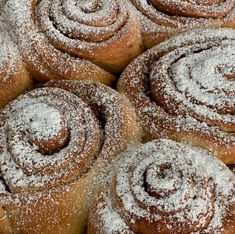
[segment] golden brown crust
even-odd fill
[[[48,83],[45,88],[36,89],[22,95],[1,111],[0,120],[0,155],[1,159],[0,166],[0,207],[4,210],[5,218],[0,220],[0,233],[5,231],[2,225],[9,222],[9,227],[15,233],[55,233],[64,234],[83,233],[86,226],[87,216],[87,211],[101,178],[105,175],[105,168],[112,158],[125,149],[129,143],[141,141],[140,134],[135,115],[126,98],[110,88],[102,84],[89,81],[60,81]],[[54,145],[59,143],[58,148]]]
[[[0,42],[1,46],[0,55],[0,96],[0,108],[7,104],[8,102],[12,100],[27,89],[32,85],[32,81],[29,74],[26,70],[25,64],[23,63],[16,50],[15,45],[11,42],[9,37],[4,32],[0,32]],[[1,26],[0,30],[2,30]]]
[[[117,0],[109,2],[104,1],[100,2],[96,1],[87,2],[83,1],[74,6],[75,2],[70,3],[61,1],[46,1],[10,0],[4,14],[6,23],[17,43],[23,58],[29,70],[35,78],[42,81],[46,81],[52,79],[88,79],[102,82],[109,85],[113,82],[115,78],[113,74],[120,73],[128,63],[142,51],[142,42],[139,21],[129,8],[128,4],[124,1]]]
[[[135,107],[140,123],[142,127],[145,140],[167,136],[175,139],[187,141],[205,148],[213,152],[226,163],[235,163],[234,133],[235,127],[234,112],[234,77],[231,51],[233,51],[235,34],[233,29],[209,29],[207,30],[197,30],[177,36],[151,49],[140,56],[131,63],[122,74],[118,84],[118,90],[126,95]]]
[[[235,5],[234,1],[230,0],[223,1],[217,0],[219,1],[176,1],[154,0],[146,1],[148,0],[130,0],[138,14],[141,21],[142,35],[143,33],[144,43],[146,47],[150,48],[173,35],[181,32],[187,30],[198,28],[208,28],[225,26],[235,28]]]
[[[170,140],[162,139],[155,141],[149,142],[126,152],[122,156],[113,166],[110,173],[110,177],[102,184],[92,205],[88,227],[88,234],[126,233],[131,234],[139,233],[144,234],[166,234],[177,233],[181,234],[192,233],[206,233],[230,234],[234,233],[235,221],[234,208],[235,210],[235,177],[224,164],[207,151],[181,143],[177,143]]]
[[[84,230],[87,224],[87,207],[89,206],[94,194],[94,183],[98,183],[100,181],[94,177],[98,177],[100,173],[100,166],[96,165],[88,173],[77,181],[55,189],[32,194],[21,194],[14,196],[6,202],[4,208],[7,215],[6,223],[10,223],[11,233],[34,233],[57,234],[55,233],[64,234],[70,234],[84,233]],[[2,226],[5,229],[5,224],[1,222],[0,234]],[[3,232],[5,234],[4,229]]]

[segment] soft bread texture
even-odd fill
[[[147,51],[131,62],[122,74],[117,87],[119,91],[127,96],[135,108],[146,141],[165,136],[179,140],[183,140],[205,148],[213,152],[222,160],[227,164],[231,164],[235,163],[235,140],[234,136],[235,128],[235,96],[234,69],[235,33],[234,29],[222,29],[215,29],[195,30],[189,33],[184,33],[160,44]]]
[[[203,1],[178,1],[172,0],[168,1],[162,0],[129,0],[133,6],[133,8],[136,12],[140,20],[141,24],[141,29],[144,43],[147,48],[151,48],[151,47],[168,38],[175,34],[185,31],[197,28],[227,27],[235,28],[235,3],[233,0],[219,1],[221,0]]]
[[[142,51],[142,42],[139,21],[133,12],[130,10],[129,5],[125,0],[99,1],[81,1],[78,3],[75,1],[20,0],[9,0],[5,8],[3,16],[3,20],[6,24],[6,30],[10,31],[12,36],[15,40],[23,59],[26,64],[29,71],[35,78],[41,81],[46,81],[52,79],[88,79],[102,82],[109,85],[115,80],[114,74],[119,73],[123,70],[128,63]]]
[[[0,108],[2,107],[29,88],[30,88],[32,84],[32,80],[29,74],[26,69],[26,67],[18,53],[16,46],[13,43],[7,33],[2,30],[2,26],[0,22],[0,43],[1,47],[0,52]]]
[[[88,234],[109,234],[113,233],[148,234],[177,234],[204,233],[233,234],[235,227],[235,176],[224,164],[213,155],[207,151],[182,143],[175,142],[168,139],[159,139],[128,150],[122,154],[120,158],[114,162],[110,170],[110,175],[100,187],[91,209],[88,230]]]
[[[0,113],[0,207],[0,233],[22,233],[71,234],[83,233],[87,224],[87,213],[92,199],[109,163],[117,154],[122,152],[130,144],[140,142],[141,138],[139,128],[136,122],[135,114],[126,98],[110,88],[97,82],[85,81],[52,81],[42,88],[35,89],[19,97],[4,108]]]

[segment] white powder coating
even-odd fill
[[[5,32],[1,23],[1,18],[0,20],[0,43],[1,47],[0,54],[0,82],[7,82],[10,77],[15,71],[15,66],[18,59],[19,61],[19,55],[16,46],[12,41],[8,34]]]
[[[153,33],[156,38],[160,35],[165,35],[169,38],[169,34],[173,34],[183,29],[188,29],[193,28],[221,26],[229,22],[233,22],[235,15],[235,4],[233,0],[227,0],[219,3],[215,2],[199,1],[179,1],[171,0],[167,1],[141,0],[129,0],[135,7],[138,14],[141,20],[143,33],[149,34]]]
[[[108,72],[116,66],[107,62],[107,59],[114,60],[121,59],[112,51],[116,47],[112,44],[117,44],[119,40],[126,36],[125,32],[131,27],[136,24],[135,19],[131,16],[125,0],[92,1],[78,1],[72,0],[60,1],[62,0],[55,1],[43,0],[39,1],[21,0],[9,0],[6,5],[3,17],[3,21],[7,30],[9,30],[12,37],[17,44],[24,60],[32,74],[39,79],[49,80],[52,79],[78,79],[79,76],[84,78],[97,76],[99,81],[99,76],[109,77],[115,78]],[[123,45],[123,53],[125,53],[125,49],[130,49],[130,54],[134,53],[132,50],[134,38],[132,38],[131,42],[127,41],[127,45]],[[106,50],[106,56],[102,53]]]
[[[131,141],[139,140],[139,130],[136,125],[134,112],[132,112],[130,105],[126,98],[109,87],[96,82],[82,81],[66,81],[54,82],[45,84],[50,87],[35,89],[19,97],[4,108],[0,113],[0,190],[1,206],[8,206],[12,211],[11,215],[15,217],[14,228],[27,233],[32,232],[41,233],[46,222],[48,231],[61,230],[64,226],[64,221],[78,225],[74,218],[70,220],[72,214],[80,215],[88,204],[87,200],[93,196],[94,191],[103,175],[98,169],[109,162],[116,155],[124,150]],[[67,141],[48,154],[41,150],[42,144],[47,143],[56,144],[60,141],[57,130],[67,128],[66,135]],[[88,183],[83,189],[84,179]],[[63,86],[68,92],[58,87]],[[47,211],[54,213],[47,216]],[[39,128],[45,128],[46,133]],[[40,144],[36,141],[31,142],[35,140],[40,140]]]
[[[1,13],[1,12],[7,0],[0,0],[0,15]]]
[[[153,226],[156,233],[163,230],[167,233],[186,233],[222,233],[226,225],[234,225],[234,210],[229,210],[235,202],[235,178],[232,172],[220,161],[211,154],[204,150],[181,143],[178,143],[171,140],[162,139],[162,140],[150,142],[124,153],[119,161],[115,163],[113,171],[104,186],[98,200],[102,199],[96,206],[96,216],[98,215],[100,223],[96,223],[99,233],[114,233],[114,231],[122,233],[138,233],[138,223],[145,219],[149,226]],[[154,176],[146,178],[146,174],[154,172]],[[161,186],[163,181],[165,181],[164,187]]]
[[[1,119],[2,125],[0,131],[0,139],[2,147],[1,158],[0,162],[2,175],[11,192],[18,192],[26,189],[31,190],[39,190],[58,185],[72,180],[82,175],[96,156],[99,145],[97,138],[99,134],[99,127],[88,105],[71,93],[58,89],[51,89],[46,88],[35,90],[21,96],[3,109],[1,115]],[[61,128],[61,115],[64,118],[68,128],[67,142],[64,142],[61,149],[57,152],[53,152],[53,155],[46,155],[41,153],[41,149],[31,143],[31,139],[39,141],[50,139],[58,135],[58,132]],[[52,144],[59,144],[60,138],[56,139]],[[90,149],[86,144],[94,144]],[[84,159],[88,164],[84,168]],[[49,123],[49,127],[44,125]],[[64,167],[64,171],[60,170]]]
[[[11,100],[12,100],[20,94],[24,92],[32,83],[31,79],[25,68],[25,66],[20,55],[16,44],[12,40],[8,33],[5,29],[2,23],[2,18],[0,14],[0,43],[1,47],[0,52],[0,107],[2,107],[6,104]]]
[[[177,114],[194,115],[198,120],[210,122],[206,119],[216,120],[216,124],[220,127],[223,123],[231,125],[231,130],[235,129],[235,117],[233,114],[235,111],[235,97],[233,93],[235,89],[235,84],[234,80],[229,78],[227,72],[229,70],[235,70],[234,64],[235,60],[235,41],[224,40],[220,43],[219,47],[208,40],[207,45],[195,44],[194,45],[174,50],[161,58],[153,65],[150,77],[150,81],[152,85],[153,97],[155,93],[163,98],[162,102],[166,109],[169,109],[172,113]]]
[[[42,103],[39,103],[34,105],[26,107],[26,111],[24,108],[19,114],[21,123],[24,123],[29,126],[29,131],[34,135],[36,139],[49,139],[54,137],[52,136],[56,136],[61,129],[61,124],[62,116],[59,111],[54,108]]]
[[[77,179],[82,176],[95,161],[96,157],[109,160],[119,152],[123,150],[130,141],[135,140],[136,128],[132,134],[129,128],[132,126],[134,115],[129,108],[129,104],[126,99],[115,91],[108,87],[95,82],[83,81],[79,82],[65,81],[61,83],[51,82],[47,86],[57,86],[64,85],[70,92],[57,88],[46,88],[36,89],[21,96],[12,102],[1,111],[0,116],[0,167],[1,177],[4,181],[8,189],[12,193],[19,193],[23,191],[40,191],[61,185]],[[45,153],[43,145],[49,142],[53,150],[50,154]],[[62,140],[59,136],[63,130],[65,134]],[[60,144],[59,148],[53,145]]]
[[[125,234],[125,233],[134,234],[129,228],[128,226],[118,213],[113,209],[112,208],[111,200],[107,197],[110,196],[111,196],[108,190],[101,195],[105,196],[105,200],[104,202],[100,202],[97,207],[99,216],[101,216],[102,219],[100,224],[102,232],[99,233],[103,233],[108,234],[116,233]],[[91,220],[92,222],[92,217]]]
[[[131,101],[135,107],[146,138],[151,139],[166,135],[171,137],[183,132],[189,135],[188,139],[195,135],[197,139],[209,140],[211,144],[208,148],[217,154],[223,153],[226,148],[234,152],[235,140],[233,133],[235,130],[235,98],[234,94],[235,88],[234,78],[235,40],[235,29],[230,29],[223,28],[219,29],[214,29],[196,30],[182,34],[162,43],[146,52],[133,61],[126,69],[122,75],[118,85],[118,90],[124,93]],[[218,147],[225,147],[218,153]],[[230,163],[234,159],[230,158]],[[195,144],[198,141],[194,139]]]

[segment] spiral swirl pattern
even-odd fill
[[[121,151],[133,140],[138,139],[138,128],[134,122],[135,116],[129,108],[128,102],[116,92],[102,85],[91,82],[67,82],[63,81],[62,83],[51,82],[48,86],[59,86],[64,84],[69,91],[54,87],[47,87],[33,90],[21,96],[3,109],[0,118],[1,122],[0,131],[1,152],[0,168],[2,177],[5,182],[7,189],[12,193],[20,193],[24,191],[40,191],[52,188],[78,179],[93,165],[96,159],[101,160],[108,160]]]
[[[212,151],[227,163],[235,163],[234,135],[235,129],[235,98],[234,69],[235,31],[231,29],[210,29],[206,30],[196,30],[190,34],[183,34],[155,47],[142,55],[133,62],[124,72],[117,88],[128,97],[136,108],[144,133],[146,139],[151,139],[166,135],[175,138],[182,138],[188,141],[206,148]]]
[[[31,1],[27,0],[21,1],[22,0],[12,1],[10,0],[7,5],[5,15],[9,22],[8,26],[13,27],[13,34],[19,46],[24,59],[31,72],[36,78],[44,80],[64,78],[69,79],[94,79],[110,85],[114,78],[111,73],[116,73],[121,71],[128,63],[131,59],[140,53],[141,40],[138,20],[130,11],[126,1],[114,0],[91,0],[87,1],[81,0],[35,0]]]
[[[231,233],[235,220],[234,213],[234,201],[235,177],[226,166],[207,152],[181,143],[163,139],[158,141],[149,142],[133,151],[127,152],[120,160],[109,180],[101,189],[94,209],[92,214],[96,217],[92,221],[98,230],[108,234],[110,230],[120,232],[124,230],[129,233],[209,233],[212,231],[218,233]],[[113,219],[107,219],[109,214]]]
[[[154,0],[146,1],[148,0],[130,0],[135,7],[142,20],[142,29],[146,42],[147,46],[151,47],[156,44],[160,41],[168,37],[173,34],[177,33],[182,30],[196,28],[205,28],[219,26],[226,26],[234,28],[235,26],[235,4],[233,0],[228,0],[224,1],[218,0],[200,1],[176,1]]]

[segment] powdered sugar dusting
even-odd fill
[[[7,0],[0,0],[0,15],[2,10],[2,9],[4,6]]]
[[[15,69],[16,62],[19,58],[19,56],[17,52],[17,50],[11,40],[8,34],[4,31],[2,26],[0,22],[0,42],[1,46],[0,57],[0,82],[6,82],[14,71]]]
[[[166,101],[163,100],[161,104],[165,105],[166,110],[171,109],[171,112],[175,112],[175,114],[185,113],[185,115],[194,115],[198,119],[212,125],[214,124],[223,129],[223,122],[226,125],[230,125],[230,131],[235,130],[235,117],[231,114],[234,112],[235,100],[233,93],[235,89],[235,84],[233,80],[228,78],[226,72],[230,65],[231,70],[233,67],[231,62],[235,57],[234,53],[235,47],[235,43],[232,41],[224,41],[220,48],[214,47],[208,42],[208,46],[195,45],[179,49],[169,53],[158,60],[153,66],[152,72],[150,76],[150,81],[152,86],[153,94],[157,94],[156,98],[163,97],[171,97]],[[203,52],[196,52],[203,49]],[[221,71],[216,71],[219,67]],[[191,54],[194,52],[195,56]]]
[[[3,20],[7,29],[11,28],[10,33],[18,45],[23,58],[30,71],[36,78],[41,80],[58,79],[95,79],[110,84],[115,77],[108,72],[119,73],[127,63],[140,52],[140,31],[135,17],[130,11],[125,1],[116,0],[114,1],[88,1],[86,4],[84,1],[66,0],[51,1],[47,0],[35,1],[19,0],[15,1],[11,0],[7,3],[3,16]],[[122,41],[127,43],[123,44],[123,49],[115,49]]]
[[[32,82],[30,77],[26,70],[25,66],[19,53],[18,49],[16,45],[12,40],[7,31],[3,25],[2,21],[2,17],[0,14],[0,42],[1,46],[0,55],[0,96],[1,94],[0,103],[0,108],[7,104],[8,102],[12,100],[28,88],[29,88]]]
[[[223,26],[223,25],[230,26],[234,24],[234,15],[230,14],[235,10],[235,5],[234,1],[229,0],[218,3],[214,1],[209,3],[206,1],[173,1],[157,0],[159,1],[151,0],[150,1],[144,0],[130,0],[138,14],[141,20],[143,36],[146,41],[146,45],[150,48],[166,38],[168,38],[172,35],[181,31],[194,28],[205,28]]]
[[[135,120],[135,116],[126,98],[110,88],[99,83],[86,81],[77,82],[76,81],[48,82],[47,87],[35,89],[19,97],[4,108],[0,113],[0,187],[1,207],[6,205],[9,212],[5,218],[14,220],[14,229],[27,233],[40,233],[44,231],[44,224],[47,223],[47,231],[57,231],[62,233],[66,230],[74,230],[74,226],[81,229],[86,228],[75,220],[78,216],[85,221],[87,206],[102,177],[101,168],[109,163],[111,159],[121,152],[133,141],[140,141],[140,133]],[[56,88],[62,85],[64,89]]]
[[[123,141],[123,138],[132,138],[134,132],[135,138],[137,133],[137,137],[138,139],[139,130],[135,123],[136,118],[129,103],[126,98],[110,88],[106,86],[100,85],[94,82],[86,81],[81,82],[77,81],[76,82],[66,81],[53,81],[46,84],[49,86],[62,88],[71,91],[84,100],[89,103],[90,106],[94,108],[94,112],[100,119],[105,118],[105,124],[104,129],[105,139],[101,154],[103,157],[108,158],[116,152],[120,152],[120,149],[126,148],[127,142]],[[114,140],[118,142],[114,145]],[[115,136],[115,138],[112,137]]]
[[[141,230],[141,220],[145,220],[145,227],[151,232],[178,233],[209,233],[211,232],[222,233],[225,227],[226,221],[229,225],[234,225],[234,219],[233,212],[230,208],[235,201],[235,177],[223,163],[206,151],[184,144],[162,139],[162,140],[150,142],[135,149],[130,150],[123,154],[120,160],[114,165],[115,169],[111,176],[104,185],[101,192],[98,197],[97,201],[99,201],[95,207],[95,217],[99,219],[100,224],[94,224],[100,232],[111,233],[113,221],[108,217],[115,217],[115,223],[119,223],[119,227],[115,227],[115,231],[137,233]],[[150,179],[145,177],[149,173],[153,170],[155,175]],[[161,180],[167,180],[169,186],[165,185],[164,189],[161,185]],[[171,183],[178,180],[173,187]]]
[[[235,129],[234,108],[235,104],[234,89],[234,46],[235,30],[231,29],[210,29],[206,30],[197,30],[177,36],[149,50],[131,63],[122,75],[118,85],[118,90],[125,93],[136,108],[146,139],[152,139],[161,136],[167,136],[192,142],[211,150],[228,163],[234,162],[234,150],[235,140],[233,133]],[[204,140],[208,144],[203,144]]]
[[[2,111],[3,116],[1,118],[4,124],[1,128],[1,135],[0,140],[3,147],[1,154],[1,169],[4,179],[12,192],[16,192],[27,189],[30,190],[38,190],[57,185],[71,180],[82,175],[96,155],[100,140],[96,138],[100,133],[99,128],[89,107],[72,94],[58,89],[51,90],[47,89],[39,89],[22,96],[13,102]],[[93,149],[85,146],[84,141],[88,144],[94,144]],[[61,126],[62,115],[67,125]],[[81,166],[84,160],[87,161],[87,167]],[[66,170],[61,173],[61,167],[67,166]],[[60,130],[64,132],[64,136],[59,134]],[[37,130],[40,125],[44,129]],[[84,112],[77,112],[81,108]],[[44,126],[48,123],[51,126]]]
[[[8,187],[11,192],[16,193],[16,192],[42,190],[46,188],[51,188],[78,178],[93,164],[96,157],[110,159],[114,155],[123,150],[130,141],[137,140],[139,132],[137,126],[133,123],[134,115],[129,109],[129,104],[123,97],[109,88],[93,82],[65,82],[59,83],[53,82],[47,85],[53,86],[68,85],[73,93],[57,88],[46,88],[36,89],[26,94],[21,96],[1,111],[1,116],[2,124],[0,127],[1,157],[0,161],[2,176]],[[115,140],[112,138],[115,134]]]
[[[133,234],[133,233],[129,228],[125,222],[120,216],[119,214],[115,212],[112,208],[111,200],[109,198],[110,194],[108,194],[108,191],[102,193],[102,196],[104,196],[105,200],[104,202],[100,202],[97,207],[97,210],[98,214],[102,219],[101,221],[103,232],[109,234],[117,232],[123,234],[127,232],[131,234]],[[100,225],[99,223],[98,226]]]
[[[29,125],[30,132],[37,138],[40,139],[44,139],[42,138],[48,139],[58,134],[58,133],[61,128],[61,115],[57,110],[46,105],[42,104],[38,104],[33,106],[29,106],[28,105],[26,113],[22,116],[26,115],[28,119],[27,122],[30,122]],[[23,124],[23,122],[25,120],[21,120]]]

